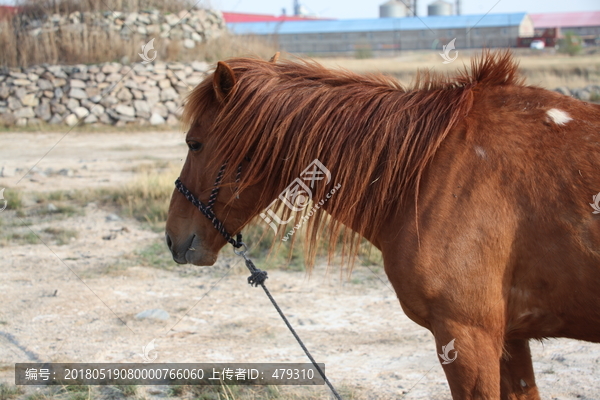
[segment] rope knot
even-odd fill
[[[267,275],[268,275],[266,271],[263,271],[259,269],[258,269],[252,273],[250,277],[248,277],[248,283],[252,286],[258,287],[256,286],[261,285],[262,285],[268,277]]]

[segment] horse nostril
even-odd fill
[[[172,247],[172,240],[171,240],[169,235],[167,234],[169,233],[165,233],[166,243],[169,249],[173,248]]]

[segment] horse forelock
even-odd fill
[[[308,262],[312,263],[322,227],[326,223],[331,255],[340,231],[345,230],[343,245],[354,253],[359,238],[355,233],[344,228],[344,223],[367,237],[372,236],[405,203],[417,200],[420,179],[447,134],[469,113],[474,99],[474,89],[500,85],[520,85],[516,65],[509,52],[485,53],[473,62],[470,69],[453,76],[420,72],[413,87],[406,88],[394,79],[380,74],[360,75],[344,70],[330,70],[312,61],[280,61],[275,63],[245,58],[230,59],[227,63],[235,73],[236,83],[224,104],[220,106],[211,132],[218,142],[214,163],[221,163],[226,160],[235,167],[248,155],[252,159],[241,175],[240,190],[259,183],[264,189],[253,215],[266,206],[298,176],[316,158],[332,172],[332,182],[328,185],[320,185],[313,191],[313,200],[320,201],[334,184],[342,184],[334,201],[329,199],[328,210],[335,218],[327,221],[321,208],[307,222]],[[216,103],[210,77],[196,87],[187,100],[183,117],[185,123],[192,124]],[[308,212],[309,208],[296,215],[296,223]],[[287,209],[282,217],[286,219],[291,212]]]

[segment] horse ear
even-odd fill
[[[220,102],[224,102],[224,101],[233,88],[236,82],[235,76],[233,71],[229,65],[223,62],[219,61],[213,77],[213,87],[215,91],[217,98]]]
[[[276,63],[278,61],[280,54],[280,52],[276,52],[270,60],[269,62],[274,63]]]

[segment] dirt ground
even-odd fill
[[[25,244],[0,247],[0,383],[14,384],[14,363],[41,361],[66,362],[140,362],[143,347],[154,339],[159,362],[308,362],[301,350],[260,288],[253,288],[246,284],[247,271],[229,248],[224,250],[217,265],[209,268],[191,267],[173,270],[135,265],[122,266],[122,258],[162,237],[133,219],[116,219],[92,201],[69,218],[33,221],[30,227],[36,233],[50,226],[78,231],[77,237],[64,244]],[[267,285],[318,362],[324,362],[329,378],[350,399],[451,399],[431,333],[406,318],[380,266],[356,266],[351,278],[342,278],[334,266],[328,273],[322,265],[309,277],[303,272],[270,270],[268,264],[258,266],[270,272]],[[71,133],[65,136],[37,166],[36,173],[20,179],[65,134],[61,133],[0,133],[0,166],[17,172],[11,177],[0,177],[0,188],[18,188],[24,193],[119,186],[134,178],[136,166],[161,161],[179,163],[186,153],[181,132],[110,133]],[[600,399],[600,344],[561,339],[531,343],[538,383],[544,399]],[[169,313],[167,320],[134,318],[139,312],[157,308]],[[0,228],[5,234],[19,218],[7,209],[0,216],[4,222]],[[147,399],[167,397],[164,388],[146,387],[140,396]],[[324,386],[310,392],[317,398],[330,397]],[[71,170],[63,174],[44,174],[49,171]]]

